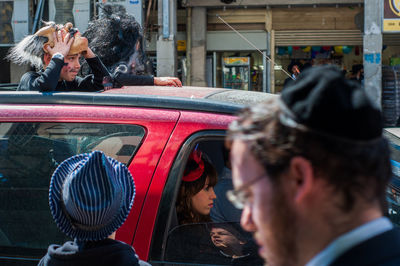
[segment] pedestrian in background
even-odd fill
[[[111,74],[109,78],[113,88],[119,87],[137,85],[146,85],[167,86],[182,87],[182,83],[177,77],[153,77],[151,62],[147,58],[143,46],[143,32],[140,25],[133,16],[127,13],[124,6],[117,4],[104,3],[106,4],[99,4],[102,16],[89,22],[87,30],[82,34],[89,40],[89,46],[99,57]],[[83,73],[88,71],[84,66]]]
[[[382,114],[371,102],[364,89],[357,83],[345,79],[339,69],[333,66],[312,67],[302,73],[293,84],[278,97],[265,103],[250,107],[242,111],[238,119],[230,125],[229,136],[231,143],[231,156],[233,179],[235,190],[229,193],[230,200],[243,209],[241,223],[244,229],[254,232],[255,238],[260,247],[259,251],[269,265],[302,265],[313,266],[336,265],[400,265],[400,232],[385,216],[385,191],[391,176],[391,169],[388,143],[382,135]]]
[[[282,91],[293,82],[297,78],[300,73],[301,64],[298,62],[295,61],[290,64],[289,65],[287,69],[290,74],[290,77],[288,77],[285,79]]]
[[[356,64],[352,66],[351,75],[350,79],[359,82],[361,84],[363,84],[364,78],[364,71],[363,64]]]

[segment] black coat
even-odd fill
[[[400,228],[396,228],[385,232],[363,242],[352,248],[346,252],[334,261],[330,266],[346,266],[355,265],[372,266],[376,265],[383,266],[396,266],[400,265]]]
[[[93,74],[82,77],[77,76],[73,81],[69,82],[64,80],[60,81],[59,80],[61,70],[64,65],[64,61],[57,58],[52,58],[49,64],[45,69],[38,72],[31,71],[26,73],[22,76],[17,91],[39,91],[43,92],[66,91],[83,91],[90,92],[103,90],[103,77],[110,75],[107,70],[98,57],[85,59],[87,62],[91,69]]]
[[[118,88],[124,86],[145,85],[154,85],[154,77],[152,76],[141,76],[135,75],[128,73],[122,73],[118,72],[113,76],[114,80],[114,88]]]

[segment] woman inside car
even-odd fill
[[[216,197],[213,188],[217,182],[217,174],[215,169],[206,155],[199,150],[195,149],[190,155],[187,163],[179,190],[176,205],[178,225],[171,230],[167,241],[166,256],[167,261],[205,263],[209,263],[210,254],[215,253],[215,248],[211,241],[207,225],[211,221],[210,212],[213,206],[213,202]]]
[[[178,221],[179,225],[192,223],[211,222],[210,213],[211,209],[213,206],[213,202],[216,197],[213,189],[217,182],[217,172],[206,155],[199,150],[195,149],[190,155],[184,173],[177,200],[176,206]]]

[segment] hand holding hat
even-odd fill
[[[17,65],[29,64],[40,70],[43,66],[43,59],[46,52],[52,55],[58,52],[65,55],[70,55],[83,54],[87,58],[94,57],[93,53],[90,53],[88,46],[88,40],[84,37],[82,37],[78,30],[72,27],[72,23],[67,23],[64,25],[58,25],[53,22],[47,22],[45,26],[40,29],[34,34],[27,36],[10,49],[6,58],[7,59]]]
[[[54,53],[54,47],[59,48],[55,46],[60,42],[59,46],[64,46],[61,44],[67,42],[71,39],[71,44],[69,44],[69,51],[66,55],[70,55],[82,53],[88,51],[88,41],[86,37],[82,37],[78,29],[74,28],[72,23],[69,22],[64,25],[57,25],[53,23],[46,26],[38,30],[35,34],[37,36],[43,36],[47,37],[48,41],[43,45],[43,49],[47,52],[51,53],[51,48]],[[55,51],[62,53],[66,47],[62,47],[60,51]]]
[[[60,53],[65,56],[64,57],[68,55],[70,51],[71,46],[75,38],[68,33],[66,35],[65,32],[61,31],[57,31],[59,32],[54,32],[52,33],[53,37],[53,46],[52,46],[48,43],[44,45],[43,49],[52,56],[56,53]]]

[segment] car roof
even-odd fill
[[[44,93],[31,91],[27,92],[23,91],[13,92],[0,92],[0,104],[74,104],[95,105],[144,107],[187,110],[191,110],[208,112],[233,114],[245,106],[266,100],[277,95],[260,92],[256,92],[218,88],[183,86],[185,87],[139,86],[127,86],[117,89],[113,89],[102,92],[66,92]]]

